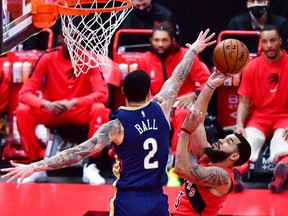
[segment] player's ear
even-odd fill
[[[234,164],[240,157],[239,153],[235,152],[236,153],[232,153],[229,158],[233,161],[234,161]]]

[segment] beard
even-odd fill
[[[164,60],[171,54],[172,54],[173,50],[173,47],[171,46],[166,50],[164,51],[166,52],[160,53],[159,53],[152,45],[150,49],[151,51],[151,52],[155,54],[158,58]]]
[[[214,149],[211,147],[206,147],[205,149],[204,147],[204,152],[210,159],[212,163],[216,163],[221,162],[227,159],[230,155],[231,154],[224,151],[218,149]]]

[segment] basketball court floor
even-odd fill
[[[50,174],[44,183],[30,183],[24,184],[17,188],[16,182],[6,183],[4,179],[0,179],[0,215],[7,216],[69,216],[104,216],[108,215],[109,207],[109,199],[113,196],[114,192],[111,184],[113,180],[110,178],[107,179],[107,184],[99,186],[88,185],[81,182],[82,171],[78,169],[52,171],[55,173]],[[252,182],[245,182],[247,188],[241,193],[234,193],[230,194],[223,207],[220,212],[221,216],[281,216],[288,216],[288,184],[286,183],[280,193],[276,194],[271,193],[267,188],[270,179],[266,178]],[[180,189],[176,187],[164,187],[165,192],[169,198],[169,206],[171,214],[173,215],[173,205]],[[0,162],[0,167],[6,167],[10,164]]]

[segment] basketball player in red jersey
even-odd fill
[[[270,25],[265,25],[260,32],[260,43],[263,51],[260,56],[250,61],[243,72],[241,82],[238,91],[240,96],[240,100],[237,111],[237,123],[235,132],[242,134],[247,138],[252,148],[252,153],[248,162],[242,166],[235,169],[235,174],[237,182],[236,192],[240,192],[244,189],[244,185],[241,176],[248,170],[250,162],[255,162],[258,158],[259,152],[266,140],[272,137],[270,144],[270,154],[269,161],[276,164],[272,181],[269,185],[269,189],[273,192],[278,192],[285,181],[288,173],[288,85],[287,87],[288,74],[287,70],[288,66],[288,55],[285,50],[281,49],[282,40],[277,27]]]
[[[40,147],[35,134],[35,128],[37,124],[43,124],[48,127],[66,124],[79,125],[89,125],[88,138],[92,137],[95,132],[101,125],[109,120],[110,111],[105,105],[108,99],[108,88],[101,72],[97,69],[90,69],[89,74],[81,74],[77,77],[75,77],[67,46],[61,33],[58,38],[61,46],[45,53],[40,57],[27,80],[23,85],[19,92],[19,99],[20,103],[16,110],[17,124],[21,139],[21,142],[29,158],[32,162],[38,160],[40,156]],[[87,170],[85,164],[83,180],[85,183],[96,184],[101,184],[105,183],[105,179],[98,174],[99,170],[95,167],[95,163],[89,160],[87,166]],[[35,175],[24,180],[24,183],[29,182],[34,182],[41,174],[36,172]],[[42,90],[43,96],[41,97],[36,93]],[[111,62],[112,70],[118,69],[118,67],[113,67],[113,62]],[[43,177],[47,173],[41,173]]]
[[[217,143],[210,145],[207,140],[204,125],[204,118],[207,111],[207,107],[210,100],[216,87],[220,86],[228,76],[222,74],[218,72],[214,72],[209,78],[205,86],[198,97],[192,110],[188,113],[182,126],[176,153],[175,172],[185,179],[184,183],[174,206],[175,210],[174,216],[213,216],[218,215],[219,208],[221,208],[229,193],[233,191],[234,183],[234,175],[232,167],[242,165],[250,158],[251,148],[247,140],[241,135],[236,133],[227,135],[224,139],[219,139]],[[189,142],[195,159],[196,158],[197,162],[192,160],[189,151],[187,151]]]
[[[163,192],[162,187],[167,183],[167,177],[166,168],[169,149],[170,119],[170,114],[171,108],[175,101],[180,87],[187,76],[193,63],[195,56],[205,48],[215,43],[216,41],[210,41],[215,34],[208,35],[209,29],[204,32],[201,31],[196,41],[192,44],[186,44],[189,48],[182,60],[175,69],[172,76],[165,83],[161,91],[154,97],[152,101],[149,100],[150,85],[151,81],[146,72],[139,70],[130,73],[125,77],[123,85],[123,90],[126,100],[126,106],[118,109],[115,114],[115,119],[103,124],[93,136],[92,138],[75,147],[63,151],[51,158],[27,165],[20,164],[12,162],[12,168],[0,169],[4,172],[10,172],[1,177],[10,177],[8,182],[14,179],[20,178],[20,182],[26,177],[36,172],[67,167],[88,156],[96,153],[112,142],[115,148],[115,163],[113,169],[116,178],[113,184],[116,190],[115,195],[110,201],[110,215],[121,216],[127,215],[148,216],[169,216],[168,207],[168,197]]]

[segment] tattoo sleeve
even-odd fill
[[[193,164],[190,168],[190,174],[192,179],[191,180],[195,183],[201,184],[203,185],[215,187],[228,185],[229,183],[228,181],[230,177],[228,173],[224,170],[222,168],[216,167],[204,167],[198,164]]]
[[[33,164],[36,171],[42,171],[58,169],[70,166],[77,163],[81,160],[88,156],[96,153],[103,149],[106,146],[110,144],[112,140],[118,136],[121,132],[121,124],[118,119],[111,121],[102,125],[93,136],[92,138],[72,148],[67,149],[63,151],[48,159],[37,162]]]
[[[189,73],[193,63],[196,54],[195,50],[191,49],[188,49],[184,56],[182,60],[175,68],[173,72],[171,77],[165,82],[159,94],[165,100],[170,100],[174,101],[176,99],[179,89]]]

